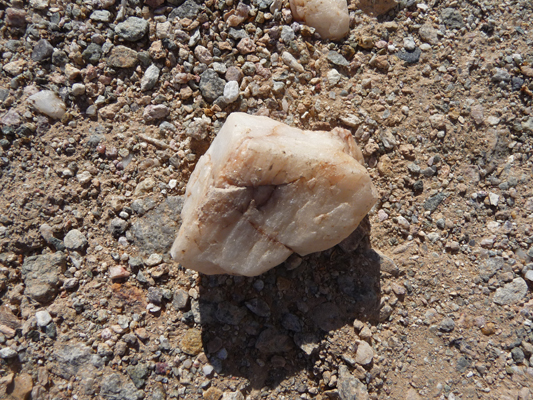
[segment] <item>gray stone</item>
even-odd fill
[[[97,64],[99,61],[102,55],[102,50],[101,46],[95,43],[91,43],[84,51],[82,54],[83,59],[88,62],[92,64]]]
[[[511,350],[511,354],[513,359],[515,363],[519,364],[523,362],[525,358],[525,355],[523,351],[520,347],[516,347]]]
[[[424,208],[429,211],[431,212],[435,211],[440,204],[445,200],[447,196],[442,192],[439,193],[427,199],[425,203],[424,204]]]
[[[116,218],[112,219],[109,225],[109,231],[113,236],[117,237],[121,235],[125,232],[128,227],[128,222],[120,218],[116,217]]]
[[[155,201],[152,198],[148,197],[147,198],[141,199],[136,199],[136,200],[132,202],[131,207],[133,211],[140,215],[143,215],[154,208],[156,205]]]
[[[173,293],[173,298],[172,305],[176,311],[178,311],[187,307],[189,300],[189,296],[188,292],[183,289],[178,289]]]
[[[53,354],[54,363],[53,363],[51,371],[62,378],[68,380],[76,376],[86,376],[87,372],[94,371],[95,367],[100,368],[102,364],[101,358],[92,352],[91,348],[88,347],[83,344],[70,342],[55,350]]]
[[[503,82],[507,82],[511,81],[511,76],[509,72],[505,69],[501,68],[495,68],[495,72],[491,79],[493,82],[498,83]]]
[[[109,22],[111,19],[111,14],[109,11],[105,10],[96,10],[90,15],[90,19],[94,21],[101,22]]]
[[[226,82],[218,76],[218,74],[213,69],[209,69],[204,72],[201,75],[199,86],[202,95],[206,101],[211,102],[215,101],[218,97],[223,96]]]
[[[479,271],[480,277],[484,280],[482,281],[488,282],[491,277],[498,271],[502,269],[504,265],[504,259],[501,257],[488,258],[484,263],[479,265]]]
[[[269,8],[271,4],[272,4],[274,0],[253,0],[253,5],[262,10]]]
[[[523,78],[519,77],[512,77],[511,80],[511,87],[513,91],[519,91],[522,87],[524,85],[525,81]]]
[[[299,318],[295,315],[291,313],[285,313],[287,314],[283,315],[281,323],[284,328],[290,331],[295,332],[301,332],[302,330],[302,323]]]
[[[163,203],[156,208],[148,212],[133,224],[131,230],[135,244],[143,254],[147,254],[158,253],[163,254],[169,252],[179,227],[178,222],[183,204],[183,196],[169,196]]]
[[[160,73],[160,69],[156,66],[152,64],[147,68],[141,81],[141,91],[146,91],[152,89],[156,84],[158,80]]]
[[[261,317],[269,317],[271,313],[271,311],[269,305],[263,300],[259,298],[255,298],[250,300],[245,303],[246,307],[253,313]]]
[[[421,170],[420,166],[414,163],[411,163],[407,165],[408,170],[412,173],[416,175],[417,174],[419,174]]]
[[[525,272],[524,278],[530,282],[533,282],[533,270],[529,270]]]
[[[364,400],[368,399],[368,395],[367,388],[363,383],[353,376],[345,365],[341,365],[339,369],[338,374],[338,380],[337,387],[340,400]]]
[[[337,306],[333,303],[323,303],[314,308],[311,314],[312,319],[318,327],[324,331],[329,331],[337,329],[341,326],[340,319],[340,312]]]
[[[145,364],[139,364],[135,365],[129,365],[126,369],[127,373],[137,388],[140,389],[144,386],[149,375],[149,370]]]
[[[137,41],[141,39],[145,36],[148,31],[148,22],[142,18],[134,17],[130,17],[125,21],[118,24],[115,28],[115,32],[118,37],[122,39],[128,41]]]
[[[533,117],[529,117],[527,120],[522,122],[521,125],[523,130],[527,132],[533,132]]]
[[[51,57],[53,52],[53,46],[46,39],[42,39],[37,42],[33,48],[33,51],[31,57],[33,61],[35,61],[39,62],[47,59]]]
[[[0,358],[4,359],[8,359],[16,357],[18,355],[17,351],[9,347],[5,347],[1,349],[0,350]]]
[[[52,301],[58,291],[59,287],[60,274],[64,272],[66,265],[66,259],[64,254],[60,252],[56,253],[26,257],[22,267],[22,273],[25,285],[25,294],[35,300],[41,303],[46,303]]]
[[[329,61],[335,65],[342,67],[348,67],[349,63],[342,55],[337,52],[332,50],[328,52],[327,58]]]
[[[284,25],[281,28],[281,39],[282,39],[284,43],[288,44],[290,41],[294,40],[295,36],[294,30],[289,27],[290,26]]]
[[[412,51],[410,51],[402,50],[396,53],[396,56],[400,59],[408,63],[416,63],[419,61],[421,53],[421,48],[417,47]]]
[[[83,251],[87,247],[88,243],[87,239],[83,233],[76,229],[72,229],[74,230],[70,230],[64,238],[64,244],[67,249],[73,251]]]
[[[292,345],[290,337],[281,333],[280,333],[273,328],[266,328],[258,337],[255,345],[256,349],[265,354],[286,353],[292,349]]]
[[[244,38],[248,38],[249,36],[245,30],[243,29],[239,29],[239,30],[232,28],[230,28],[228,34],[228,36],[232,39],[236,41],[239,41],[243,39]]]
[[[444,332],[450,332],[454,330],[455,326],[455,322],[450,318],[446,318],[442,320],[439,326],[439,329]]]
[[[464,25],[463,18],[459,10],[452,8],[446,8],[442,10],[440,16],[442,21],[446,26],[447,28],[452,29],[461,29]]]
[[[294,335],[294,341],[297,346],[307,355],[311,355],[316,352],[320,348],[319,344],[320,340],[315,334],[307,333],[302,334],[298,333]]]
[[[462,356],[458,359],[456,366],[457,371],[461,373],[465,372],[467,370],[471,363],[470,362],[466,357]]]
[[[162,299],[163,297],[161,289],[154,287],[149,287],[148,290],[147,294],[147,298],[148,302],[158,305],[162,304]]]
[[[125,46],[120,45],[113,47],[112,51],[108,59],[108,63],[111,67],[120,68],[131,68],[137,65],[138,61],[138,54],[136,51]]]
[[[493,298],[494,303],[501,305],[507,305],[515,303],[519,301],[527,294],[528,288],[527,284],[524,279],[520,278],[515,278],[512,282],[508,283],[501,288],[498,288]]]
[[[226,302],[221,302],[223,303],[219,303],[215,315],[216,319],[220,322],[225,324],[234,325],[238,325],[246,314],[246,310],[244,308],[236,306],[230,303]]]
[[[137,390],[135,386],[131,381],[127,381],[126,377],[118,373],[114,373],[110,374],[105,374],[102,380],[100,394],[104,399],[115,400],[139,400],[143,398],[144,394],[142,390]]]
[[[177,7],[171,12],[169,16],[169,20],[172,20],[177,17],[181,19],[185,18],[194,19],[202,7],[193,0],[187,0]]]

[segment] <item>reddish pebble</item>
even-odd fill
[[[96,149],[98,153],[103,155],[104,153],[105,155],[106,150],[106,146],[103,144],[99,144],[101,145],[98,145]]]
[[[8,8],[6,11],[5,21],[6,25],[17,27],[22,27],[26,25],[26,11],[22,10],[23,9]]]
[[[130,274],[124,267],[120,266],[114,266],[109,268],[109,275],[111,279],[118,279],[127,278]]]

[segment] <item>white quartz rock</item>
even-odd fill
[[[296,20],[314,28],[324,39],[337,40],[341,39],[349,33],[350,27],[350,19],[346,0],[290,0],[290,5],[293,17]]]
[[[365,168],[361,165],[363,161],[361,153],[349,131],[337,127],[330,132],[318,131],[303,131],[265,117],[248,115],[243,113],[231,113],[208,150],[199,160],[186,188],[185,201],[182,212],[182,224],[171,250],[171,256],[185,267],[207,274],[220,274],[224,273],[251,276],[259,275],[283,262],[294,252],[302,255],[325,250],[339,243],[353,232],[377,200],[377,193]]]
[[[66,111],[66,107],[64,102],[52,91],[48,90],[43,90],[34,94],[28,98],[28,101],[40,112],[52,118],[58,119],[62,118]]]

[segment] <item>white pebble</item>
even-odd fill
[[[43,90],[29,97],[28,100],[38,111],[52,118],[58,119],[62,118],[66,111],[66,106],[64,102],[52,91],[48,90]]]
[[[85,92],[86,88],[84,84],[78,83],[74,83],[72,86],[72,94],[77,97],[82,95],[86,93]]]
[[[40,327],[46,327],[51,321],[52,323],[52,318],[48,311],[44,310],[36,312],[35,316],[37,321],[37,325]]]
[[[227,102],[232,103],[238,99],[239,95],[239,86],[238,82],[234,81],[230,81],[225,84],[223,95]]]

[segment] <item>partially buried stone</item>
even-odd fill
[[[118,37],[127,41],[138,41],[144,37],[148,30],[148,22],[142,18],[134,17],[130,17],[125,21],[118,24],[115,29],[115,32]]]
[[[507,305],[515,303],[522,299],[526,295],[528,290],[528,286],[524,279],[520,278],[515,278],[513,281],[500,288],[497,289],[495,294],[493,298],[494,303],[501,305]]]
[[[43,90],[32,95],[28,98],[28,102],[32,104],[38,111],[52,118],[61,119],[64,115],[66,111],[66,106],[64,102],[59,98],[55,92],[48,90]]]
[[[347,2],[346,0],[290,0],[290,5],[293,17],[296,21],[304,23],[316,29],[323,39],[337,40],[341,39],[349,33],[350,27],[350,20]]]
[[[359,364],[364,366],[369,364],[372,362],[374,354],[372,347],[366,342],[361,340],[358,344],[355,361]]]
[[[22,274],[24,278],[25,288],[25,294],[31,298],[41,303],[46,303],[52,300],[57,293],[59,286],[60,274],[64,271],[66,264],[66,259],[63,253],[57,252],[58,253],[26,257],[22,267]]]
[[[400,59],[408,63],[416,63],[419,61],[421,53],[421,48],[417,47],[412,51],[407,51],[403,50],[396,53],[396,56]]]
[[[193,0],[186,0],[185,2],[181,1],[178,2],[182,4],[175,8],[170,14],[168,20],[172,20],[177,17],[180,19],[187,18],[191,19],[195,18],[199,11],[200,11],[201,7],[198,3]]]
[[[47,59],[51,57],[53,52],[53,46],[45,39],[40,39],[35,45],[31,56],[32,60],[37,61],[39,62]]]
[[[366,399],[368,398],[368,394],[366,386],[353,375],[350,372],[346,366],[340,366],[338,376],[339,374],[338,382],[337,386],[340,400],[351,400]]]
[[[356,0],[355,5],[357,8],[368,14],[372,16],[376,16],[384,14],[394,8],[397,4],[396,0]]]
[[[148,105],[145,109],[143,113],[143,117],[147,122],[151,122],[160,119],[165,118],[170,112],[170,110],[166,105],[162,104],[158,104],[156,105]]]
[[[199,87],[203,97],[209,102],[213,102],[215,100],[219,97],[224,95],[224,91],[226,82],[218,76],[218,74],[213,69],[209,69],[202,73],[200,78]]]
[[[157,82],[160,73],[160,69],[156,66],[152,64],[146,71],[141,81],[141,91],[144,91],[149,90],[153,88]]]
[[[135,66],[138,62],[137,52],[136,51],[125,46],[120,45],[113,47],[110,55],[108,59],[108,63],[111,67],[120,68],[130,68]]]
[[[460,12],[453,8],[444,8],[441,13],[441,19],[448,29],[461,29],[464,25],[463,18]]]
[[[181,342],[181,350],[187,354],[192,355],[196,355],[201,352],[203,347],[202,343],[201,332],[196,329],[189,329],[185,334]]]
[[[36,317],[37,325],[40,327],[46,327],[51,321],[52,323],[52,318],[48,311],[44,310],[43,310],[36,312],[35,317]]]
[[[237,81],[230,81],[225,84],[224,91],[224,97],[228,103],[231,103],[237,100],[239,96],[239,86]]]
[[[268,328],[262,332],[257,339],[255,346],[260,352],[265,354],[286,353],[292,349],[292,342],[289,336],[281,333],[272,328]]]
[[[102,55],[102,47],[95,43],[91,43],[82,54],[83,59],[88,62],[94,64],[98,63]]]
[[[76,229],[72,229],[74,230],[69,231],[65,237],[64,240],[65,247],[69,250],[76,251],[83,251],[88,244],[88,242],[84,234]]]
[[[349,66],[349,63],[342,55],[335,51],[329,51],[327,58],[329,61],[338,66],[345,67]]]
[[[511,82],[512,89],[513,91],[517,91],[521,89],[525,82],[525,80],[520,77],[512,77]]]
[[[258,275],[280,264],[294,252],[302,255],[325,250],[339,243],[354,231],[377,200],[377,193],[366,170],[361,164],[364,160],[350,132],[337,127],[330,132],[318,131],[303,131],[283,124],[266,117],[260,117],[239,113],[232,113],[206,152],[200,159],[188,183],[182,213],[183,222],[171,251],[173,258],[184,266],[208,274],[227,273],[250,276]]]
[[[144,398],[144,392],[141,390],[137,390],[132,382],[126,380],[127,378],[117,372],[112,374],[105,374],[101,382],[100,396],[105,399],[126,400],[136,400]]]

